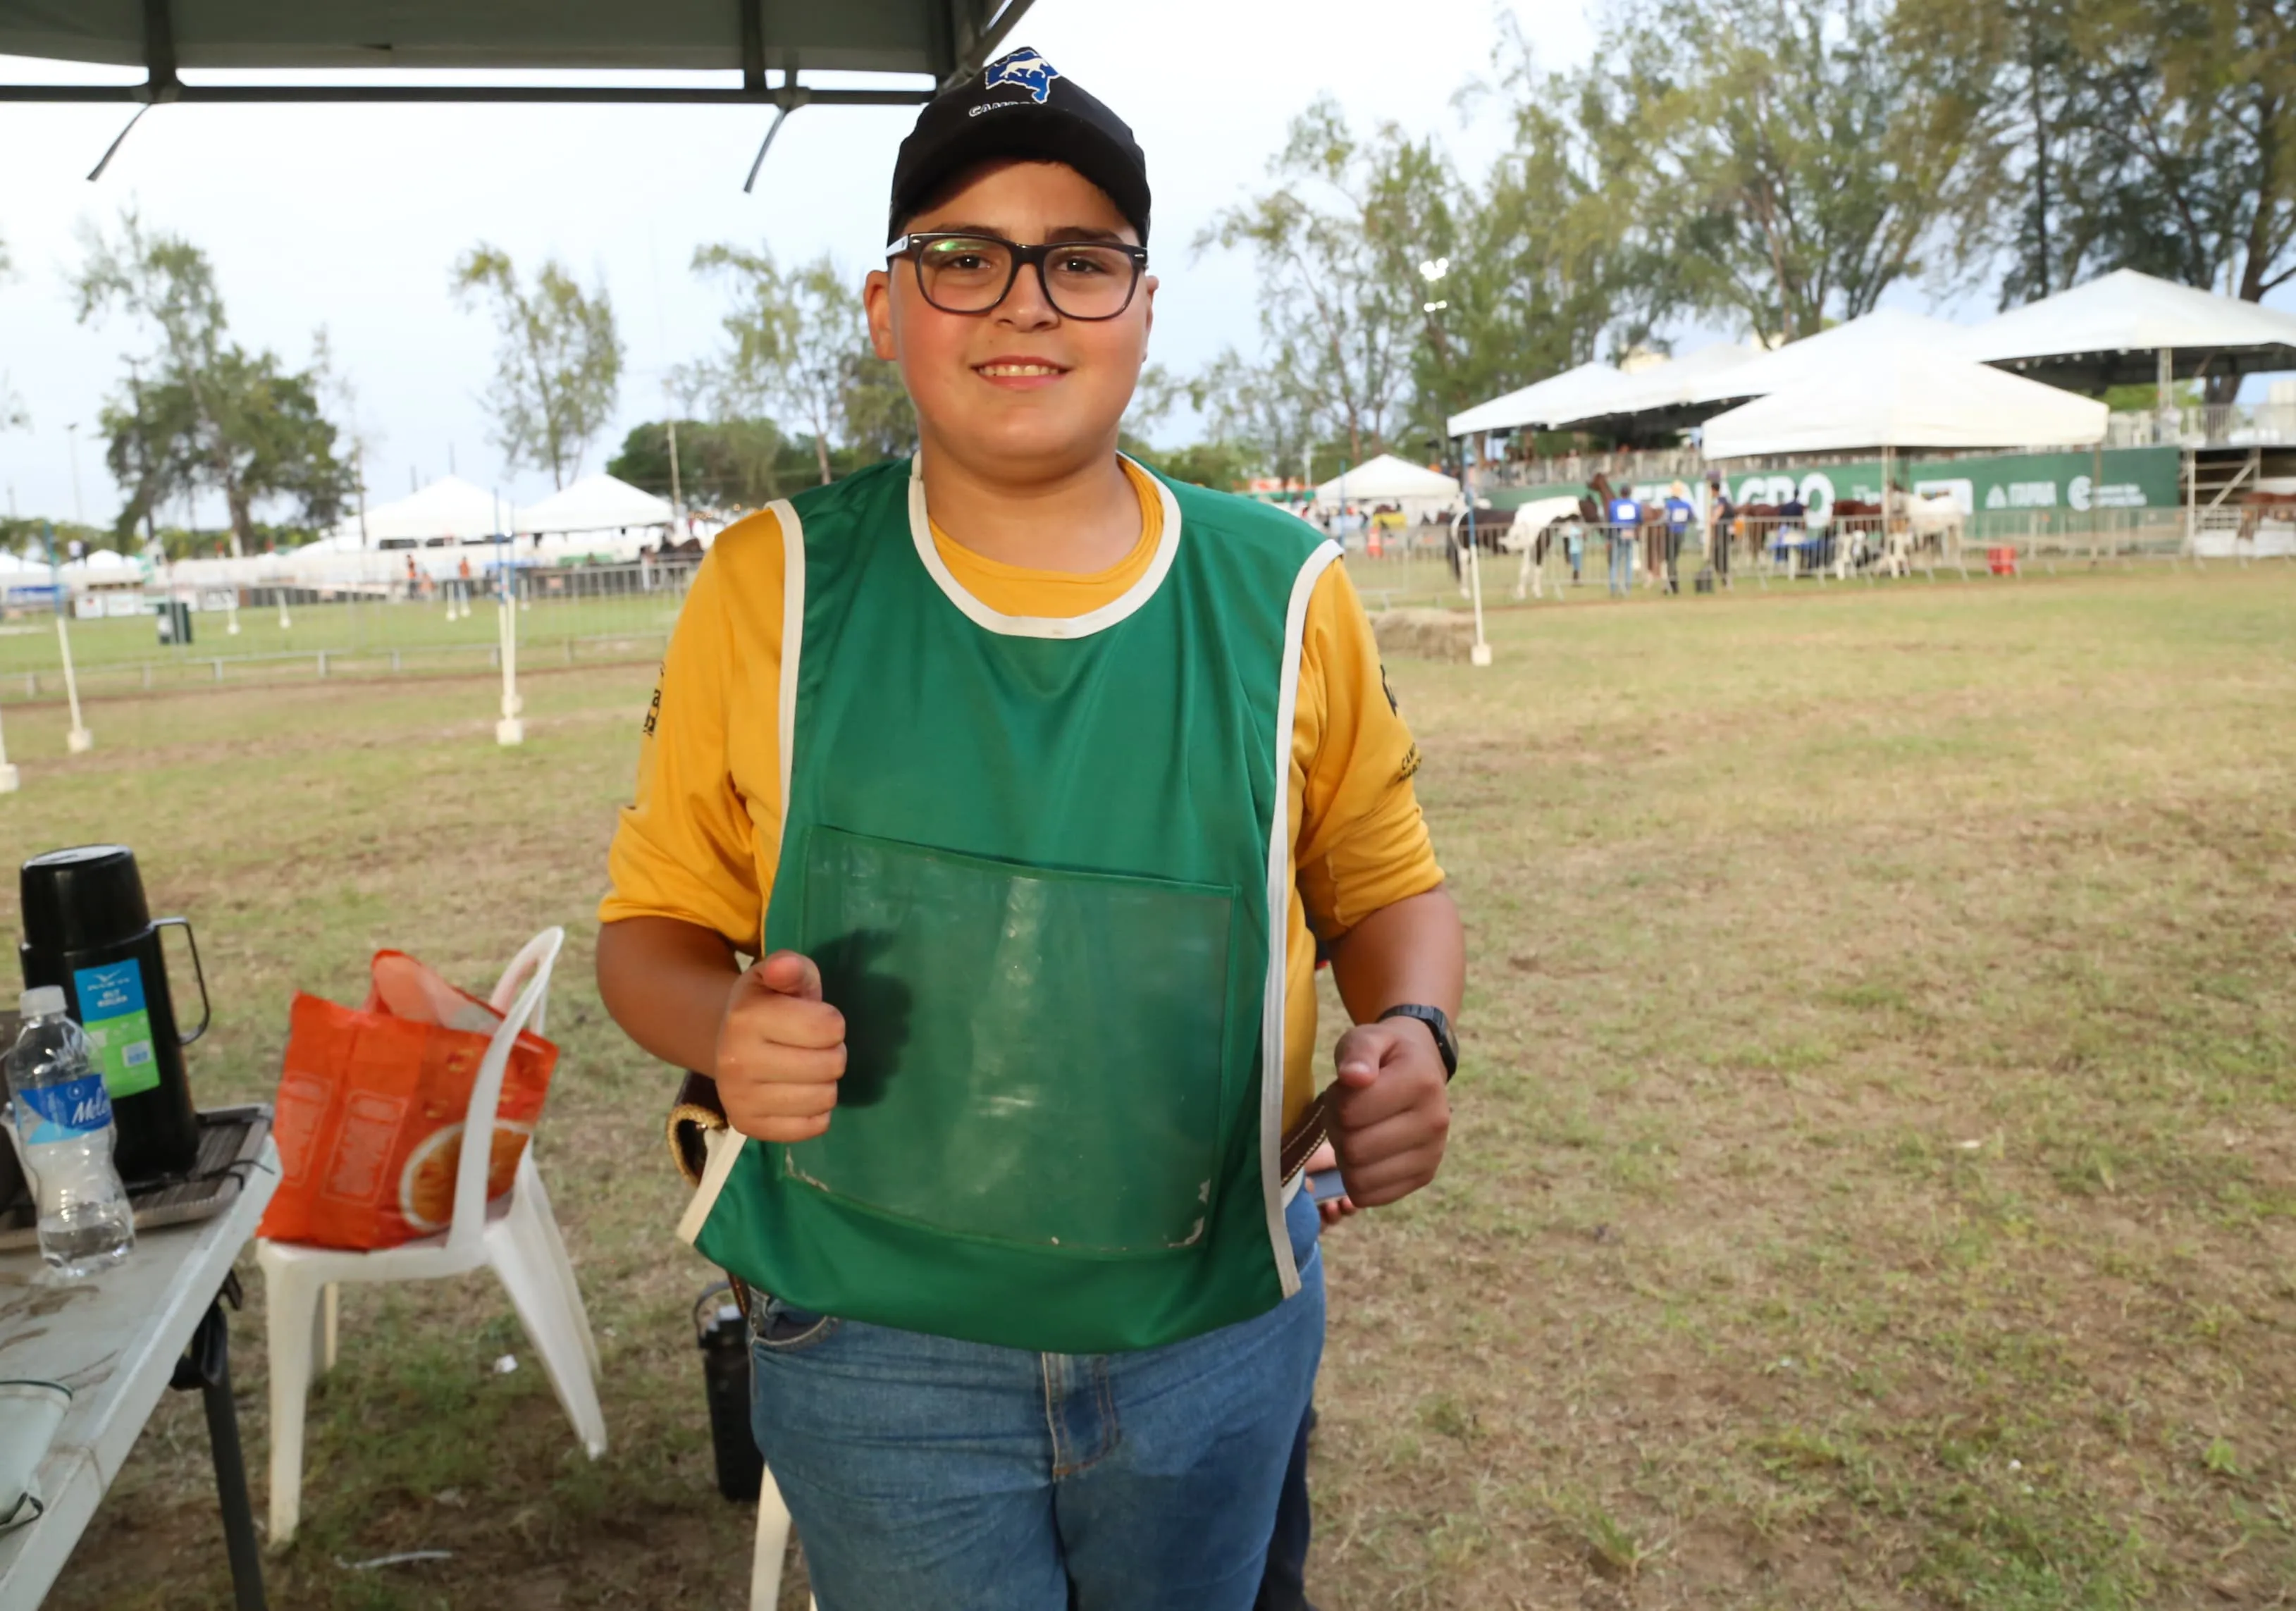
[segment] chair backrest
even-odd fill
[[[498,982],[488,1003],[504,1015],[475,1077],[464,1121],[448,1244],[459,1247],[474,1242],[483,1234],[495,1123],[508,1062],[520,1032],[529,1029],[542,1032],[554,967],[565,937],[562,927],[554,926],[538,933],[518,952]]]

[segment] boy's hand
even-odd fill
[[[786,949],[760,959],[737,978],[728,997],[717,1040],[715,1076],[728,1122],[739,1134],[770,1142],[795,1142],[818,1136],[827,1129],[846,1063],[845,1023],[840,1011],[823,1001],[820,973],[811,959]]]
[[[1431,1030],[1416,1019],[1399,1018],[1357,1025],[1341,1037],[1335,1052],[1339,1091],[1333,1103],[1331,1131],[1349,1201],[1360,1208],[1393,1203],[1432,1181],[1443,1156],[1450,1120],[1444,1066]]]

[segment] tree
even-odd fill
[[[821,482],[832,480],[832,450],[840,447],[865,447],[873,459],[903,451],[916,440],[914,415],[894,366],[874,356],[860,296],[830,254],[792,269],[781,268],[769,251],[720,244],[697,250],[692,267],[733,284],[736,304],[722,321],[731,344],[714,367],[726,414],[736,416],[769,407],[801,421],[810,432]]]
[[[1439,290],[1447,349],[1423,345],[1419,375],[1421,433],[1440,437],[1448,414],[1600,358],[1619,356],[1648,340],[1656,324],[1686,300],[1677,267],[1644,226],[1642,208],[1624,202],[1647,190],[1648,170],[1639,132],[1618,118],[1598,79],[1544,70],[1513,18],[1508,17],[1492,55],[1497,80],[1472,83],[1457,98],[1463,114],[1497,96],[1507,102],[1513,137],[1480,188],[1456,206],[1457,227]]]
[[[1292,384],[1324,398],[1356,462],[1383,448],[1410,392],[1414,343],[1424,329],[1423,284],[1415,267],[1423,256],[1440,253],[1450,233],[1446,212],[1453,186],[1447,168],[1429,144],[1408,141],[1394,125],[1383,125],[1367,144],[1356,137],[1336,102],[1324,95],[1292,121],[1285,148],[1268,166],[1275,187],[1217,216],[1193,243],[1199,252],[1211,246],[1250,250],[1259,269],[1260,328],[1271,358]]]
[[[1882,27],[1857,0],[1646,0],[1623,14],[1600,57],[1585,76],[1581,121],[1639,138],[1648,154],[1649,181],[1629,197],[1652,246],[1678,271],[1685,306],[1735,316],[1759,336],[1792,341],[1872,310],[1890,286],[1924,274],[1927,248],[1948,249],[1936,273],[1961,267],[1939,225],[1982,180],[1992,155],[1981,111],[1952,85],[1902,71],[1891,62]]]
[[[333,455],[337,433],[317,400],[325,379],[322,366],[289,372],[270,351],[251,354],[228,339],[227,322],[211,266],[202,251],[180,236],[146,233],[134,212],[124,213],[117,242],[92,228],[84,233],[86,258],[72,283],[82,323],[122,311],[149,326],[157,337],[156,351],[134,364],[136,374],[125,395],[115,393],[102,413],[109,464],[131,495],[118,526],[123,534],[170,497],[212,491],[226,502],[234,554],[244,554],[254,545],[254,506],[271,498],[292,499],[302,519],[319,525],[334,520],[349,489],[349,472]],[[140,378],[144,365],[154,370],[149,382]]]
[[[2284,0],[2013,0],[2005,11],[1981,0],[1902,0],[1892,28],[1903,57],[1930,81],[1956,83],[1995,107],[2001,136],[2028,157],[2004,166],[1991,186],[1953,198],[1956,226],[2005,259],[2000,300],[2007,307],[2061,290],[2092,273],[2125,267],[2254,301],[2296,277],[2296,10]],[[2210,400],[2227,401],[2237,381],[2227,375],[2210,378]]]
[[[770,418],[754,417],[718,420],[681,419],[677,422],[678,486],[689,501],[756,508],[784,495],[803,480],[812,456],[790,440]],[[636,426],[627,434],[620,452],[606,464],[607,473],[666,497],[671,490],[668,422],[655,421]]]
[[[555,259],[545,262],[529,287],[521,282],[509,254],[483,242],[460,258],[452,274],[452,289],[464,308],[481,299],[490,302],[499,333],[495,385],[486,399],[496,423],[496,441],[510,464],[547,470],[560,489],[578,471],[584,453],[614,412],[624,353],[605,286],[588,294]]]

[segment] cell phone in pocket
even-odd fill
[[[1340,1170],[1334,1169],[1310,1172],[1307,1178],[1308,1187],[1313,1199],[1318,1205],[1346,1196],[1346,1188]]]

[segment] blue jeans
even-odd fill
[[[1312,1194],[1300,1190],[1287,1215],[1303,1289],[1267,1314],[1189,1340],[1136,1352],[1098,1356],[1039,1354],[801,1313],[768,1299],[753,1309],[752,1431],[796,1523],[821,1611],[1250,1611],[1262,1580],[1283,1477],[1312,1393],[1324,1336],[1324,1300]]]
[[[1629,590],[1631,577],[1632,538],[1614,532],[1610,538],[1608,547],[1608,592],[1614,596],[1622,596]]]

